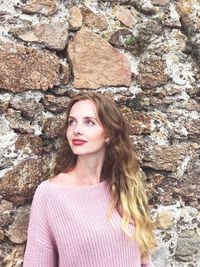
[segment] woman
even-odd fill
[[[67,142],[61,155],[57,160],[55,168],[56,176],[52,179],[42,182],[38,187],[35,193],[32,206],[28,231],[28,237],[23,267],[101,267],[152,267],[153,265],[150,259],[150,253],[155,246],[155,241],[152,230],[152,223],[148,211],[147,199],[140,178],[139,167],[132,148],[128,133],[128,127],[119,109],[110,99],[100,94],[90,93],[91,94],[79,95],[70,101],[67,112],[66,129]]]

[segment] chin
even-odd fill
[[[75,149],[72,149],[72,152],[76,155],[84,155],[89,153],[85,151],[81,151],[81,149],[77,149],[79,148]]]

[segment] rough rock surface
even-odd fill
[[[46,16],[53,15],[55,12],[56,14],[57,8],[56,1],[52,0],[28,0],[25,5],[26,6],[22,6],[22,11],[25,13],[31,14],[34,13],[38,13]]]
[[[80,8],[76,6],[73,6],[70,10],[70,16],[69,21],[70,29],[75,30],[77,30],[81,28],[82,26],[82,22],[83,18]]]
[[[9,124],[10,128],[17,132],[22,133],[29,133],[29,134],[33,133],[34,130],[33,129],[30,125],[30,122],[28,121],[20,115],[22,114],[21,111],[15,110],[11,108],[9,108],[6,114],[6,117],[9,122]]]
[[[74,78],[74,84],[73,82],[75,88],[88,88],[93,89],[105,86],[130,86],[131,80],[131,72],[130,65],[127,58],[122,54],[115,49],[107,42],[98,35],[88,31],[84,29],[79,31],[76,35],[73,41],[69,42],[68,51],[70,59],[72,63]]]
[[[131,109],[125,108],[120,109],[122,110],[123,114],[127,121],[130,125],[130,134],[140,135],[141,134],[147,134],[151,132],[151,117],[145,114],[140,113],[135,111],[131,111]]]
[[[193,230],[185,230],[179,235],[178,244],[176,250],[176,252],[175,257],[182,262],[192,262],[194,258],[195,259],[197,260],[197,263],[199,263],[200,257],[200,236]]]
[[[43,104],[45,109],[55,114],[61,113],[65,111],[63,110],[66,110],[68,104],[69,98],[65,96],[61,97],[58,98],[51,94],[46,94],[44,98],[42,99],[41,100],[42,105]]]
[[[50,88],[59,83],[59,61],[56,55],[42,52],[36,49],[29,48],[21,46],[16,46],[6,43],[0,43],[0,69],[2,70],[0,74],[0,87],[8,91],[15,92],[21,92],[25,90],[34,89],[39,89],[46,90]]]
[[[84,6],[82,9],[83,20],[83,24],[93,29],[98,29],[99,31],[103,31],[107,29],[108,28],[108,24],[105,17],[102,15],[96,14],[90,9],[88,7]]]
[[[137,19],[136,16],[134,16],[132,12],[128,8],[121,6],[120,5],[117,9],[116,14],[117,19],[119,19],[121,23],[130,28],[131,28],[137,23]]]
[[[124,0],[80,1],[34,0],[10,1],[2,0],[1,4],[0,17],[0,139],[0,267],[22,267],[27,225],[29,214],[29,206],[36,187],[41,181],[54,175],[52,172],[56,155],[66,144],[65,132],[66,108],[69,99],[82,92],[95,91],[107,95],[116,101],[130,125],[129,132],[139,160],[150,205],[152,218],[155,223],[155,233],[158,240],[158,247],[152,256],[155,267],[200,267],[199,243],[200,225],[200,122],[200,70],[199,0],[179,0],[175,1],[163,0]],[[70,44],[66,43],[67,38]]]
[[[44,167],[44,162],[41,157],[36,158],[38,159],[29,159],[23,160],[16,166],[11,170],[8,170],[1,178],[0,182],[1,194],[6,200],[11,201],[16,204],[18,205],[23,204],[29,202],[32,196],[32,194],[37,185],[44,179],[45,175],[43,171]]]
[[[151,0],[152,4],[160,6],[164,6],[168,4],[169,4],[170,0]]]
[[[156,228],[162,229],[166,230],[165,229],[171,228],[174,224],[174,220],[172,215],[168,212],[162,212],[158,213],[155,224]]]
[[[10,202],[5,200],[1,200],[0,205],[0,227],[9,225],[9,224],[12,220],[11,214],[12,212],[13,204]]]
[[[17,209],[13,216],[13,221],[9,226],[7,231],[6,232],[6,236],[13,242],[17,244],[21,244],[25,242],[27,238],[27,230],[29,218],[30,208],[26,207],[21,207]]]
[[[58,22],[57,23],[45,24],[37,24],[33,26],[14,28],[10,30],[10,33],[24,41],[29,42],[35,42],[43,45],[50,49],[60,50],[64,49],[67,43],[68,39],[68,31],[67,33],[68,28],[64,23]]]
[[[8,246],[10,245],[0,245],[0,266],[11,267],[9,266],[22,267],[23,263],[23,259],[24,251],[25,246],[20,244],[21,245]]]
[[[27,120],[33,121],[33,120],[37,118],[40,113],[41,115],[42,109],[43,111],[43,106],[39,103],[33,98],[29,97],[25,102],[24,99],[22,99],[16,96],[15,98],[14,96],[10,99],[9,103],[9,107],[6,111],[5,113],[9,113],[9,108],[10,108],[16,111],[20,111],[21,117]],[[35,112],[37,109],[37,113]]]
[[[191,153],[187,144],[178,144],[176,145],[166,146],[162,146],[154,145],[144,148],[143,152],[143,164],[145,167],[149,167],[154,169],[155,170],[163,170],[171,172],[173,171],[177,171],[177,167],[181,165],[184,159],[190,155]]]
[[[138,83],[141,87],[142,88],[153,88],[159,86],[165,85],[169,80],[170,78],[165,69],[166,67],[165,61],[161,59],[161,58],[153,56],[154,57],[147,58],[143,58],[140,63],[138,67],[138,73],[137,78],[136,78]]]
[[[29,155],[31,151],[31,154],[40,155],[42,154],[43,150],[43,146],[42,139],[38,136],[33,135],[29,134],[20,134],[17,139],[15,143],[15,149],[19,152],[21,149],[25,155]]]

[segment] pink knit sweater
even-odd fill
[[[115,227],[112,226],[108,219],[106,214],[110,203],[110,195],[106,181],[91,186],[71,187],[64,186],[52,183],[48,180],[41,183],[38,187],[35,193],[32,205],[28,231],[28,237],[24,260],[24,267],[119,267],[153,267],[153,263],[149,260],[145,263],[141,261],[139,250],[136,242],[130,240],[120,229],[120,224],[121,218],[116,210],[113,214],[113,222]]]

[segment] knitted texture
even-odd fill
[[[154,267],[150,260],[145,263],[141,262],[139,249],[135,241],[128,238],[120,228],[121,218],[116,209],[113,213],[112,218],[113,226],[107,218],[107,213],[110,203],[110,194],[106,180],[95,185],[74,187],[69,187],[53,183],[48,180],[41,183],[38,187],[35,193],[32,204],[28,230],[28,236],[23,266],[26,267],[118,267]],[[129,225],[129,230],[134,231],[134,225]]]

